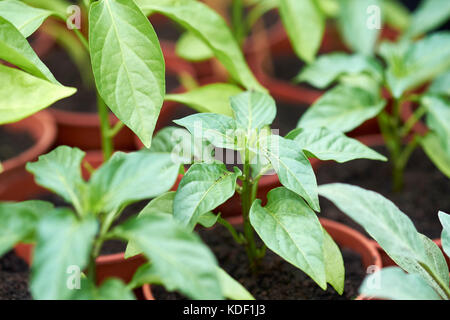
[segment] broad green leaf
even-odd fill
[[[302,59],[307,62],[312,62],[321,44],[325,28],[325,17],[318,6],[315,0],[304,0],[300,1],[296,0],[279,0],[279,10],[281,18],[296,54]]]
[[[273,135],[259,140],[259,153],[263,154],[269,161],[278,175],[280,181],[283,186],[303,197],[311,207],[316,211],[320,211],[317,189],[317,184],[315,175],[311,165],[308,159],[296,142],[276,135]]]
[[[332,17],[335,18],[338,14],[340,9],[339,6],[339,0],[318,0],[317,3],[322,12],[328,17]]]
[[[345,43],[352,49],[359,53],[366,55],[373,55],[373,50],[382,26],[381,15],[381,4],[379,0],[340,0],[340,13],[338,19],[338,24]],[[378,21],[381,26],[376,26]]]
[[[40,156],[37,162],[28,163],[26,169],[34,175],[37,183],[59,195],[74,206],[78,213],[84,213],[85,205],[84,200],[86,184],[81,175],[81,163],[86,153],[79,149],[66,146],[60,146],[49,153],[45,155]]]
[[[437,94],[441,95],[450,96],[450,71],[447,71],[447,72],[434,79],[429,88],[427,92],[433,94]]]
[[[253,296],[237,281],[234,279],[220,267],[217,267],[218,276],[219,280],[221,286],[222,294],[225,298],[228,298],[234,300],[255,300]]]
[[[120,209],[123,206],[138,201],[151,198],[159,195],[170,190],[174,184],[178,175],[179,168],[179,164],[173,162],[170,154],[166,153],[154,153],[143,150],[141,151],[127,153],[117,152],[112,156],[110,160],[93,173],[90,182],[90,192],[92,208],[94,212],[109,212]]]
[[[379,96],[375,96],[371,93],[363,89],[349,86],[340,85],[327,92],[307,110],[300,120],[297,127],[302,128],[308,128],[325,127],[333,131],[347,132],[356,128],[365,121],[374,117],[384,108],[386,101]]]
[[[134,2],[127,0],[100,0],[92,4],[89,13],[89,28],[90,50],[93,71],[98,91],[105,102],[118,118],[136,133],[146,147],[150,147],[153,133],[164,99],[165,89],[165,69],[164,60],[157,36],[148,20]]]
[[[175,94],[169,94],[164,98],[169,101],[175,101],[186,105],[199,112],[217,113],[228,116],[232,116],[232,110],[229,102],[229,98],[242,92],[242,89],[234,85],[225,83],[215,83],[196,88],[185,93]]]
[[[194,34],[190,32],[186,32],[181,35],[176,44],[175,51],[178,56],[185,60],[190,61],[197,62],[207,60],[214,57],[214,53],[207,44],[206,44],[199,38]]]
[[[27,201],[19,203],[1,203],[0,206],[0,257],[13,248],[13,246],[19,242],[27,242],[35,240],[35,233],[37,222],[49,212],[53,210],[53,205],[43,201]]]
[[[175,21],[187,30],[207,44],[219,61],[226,67],[232,78],[239,82],[243,86],[248,89],[256,89],[260,91],[267,91],[258,82],[250,70],[239,46],[226,23],[221,16],[202,2],[195,1],[163,0],[135,0],[146,15],[157,12],[166,16],[170,19]]]
[[[437,279],[443,283],[448,283],[448,270],[444,258],[437,247],[433,242],[417,232],[411,220],[390,201],[377,193],[354,186],[338,183],[319,186],[319,194],[333,202],[339,209],[361,225],[399,266],[409,273],[419,273],[435,290],[440,287],[433,279]]]
[[[137,288],[142,286],[145,284],[150,284],[161,285],[162,283],[161,278],[158,274],[157,271],[151,263],[145,263],[144,265],[140,266],[134,274],[132,279],[128,285],[131,288]]]
[[[75,88],[66,87],[43,80],[20,70],[0,65],[0,81],[4,84],[9,84],[0,86],[0,124],[10,123],[18,121],[23,119],[45,108],[59,100],[72,95],[76,92]]]
[[[35,32],[48,17],[54,13],[50,11],[32,7],[27,5],[20,1],[14,0],[4,0],[0,2],[0,16],[12,23],[23,35],[26,38]]]
[[[189,297],[195,299],[222,299],[221,289],[217,274],[217,263],[213,255],[207,246],[203,244],[198,236],[175,223],[172,216],[164,214],[152,214],[133,219],[115,228],[113,233],[137,245],[151,261],[153,273],[169,291],[178,290]]]
[[[439,213],[439,218],[441,223],[443,227],[443,230],[441,236],[442,246],[444,251],[449,258],[450,256],[450,215],[441,211]]]
[[[211,113],[197,113],[178,120],[174,120],[175,123],[186,128],[194,137],[197,140],[205,139],[217,147],[229,149],[236,149],[237,147],[235,131],[236,129],[236,123],[234,119],[228,116]]]
[[[270,95],[260,92],[252,91],[248,91],[232,97],[231,97],[230,101],[237,127],[243,129],[248,132],[251,132],[258,129],[262,129],[265,125],[271,125],[276,115],[276,103]]]
[[[419,142],[427,155],[437,168],[448,177],[450,178],[450,152],[446,151],[442,146],[440,138],[433,132],[429,132],[426,136],[420,138]]]
[[[68,287],[70,272],[69,274],[70,267],[79,268],[82,272],[87,265],[95,236],[98,228],[98,224],[96,220],[92,218],[87,218],[79,221],[70,209],[55,209],[52,213],[47,215],[40,221],[37,231],[37,243],[34,253],[31,280],[31,291],[34,298],[39,300],[44,299],[48,300],[61,299],[67,299],[71,295],[71,291]]]
[[[211,212],[206,212],[208,213],[205,213],[199,217],[197,223],[204,227],[205,228],[210,228],[214,226],[217,222],[220,215],[220,213],[218,214],[217,215]]]
[[[384,22],[388,25],[398,30],[403,31],[409,27],[411,20],[411,15],[408,8],[398,0],[381,0],[381,6]]]
[[[256,200],[253,204],[250,211],[250,220],[252,225],[260,237],[267,246],[269,248],[287,261],[303,271],[315,281],[322,289],[326,290],[326,277],[324,255],[324,237],[321,225],[314,211],[296,194],[285,188],[282,187],[271,190],[268,194],[268,204],[264,207],[261,206],[261,200]]]
[[[208,164],[197,163],[191,166],[182,179],[176,192],[174,203],[174,218],[183,225],[193,228],[199,217],[204,214],[216,208],[234,195],[236,186],[236,179],[241,173],[238,169],[235,173],[227,171],[225,165],[216,163]]]
[[[247,17],[247,22],[249,27],[252,28],[257,21],[266,13],[270,11],[278,8],[279,4],[279,0],[255,0],[253,1],[249,1],[249,5]]]
[[[364,281],[360,288],[360,293],[366,296],[380,299],[403,300],[441,300],[440,296],[419,276],[415,274],[408,274],[404,272],[399,268],[395,267],[388,267],[390,268],[385,268],[367,277]]]
[[[327,281],[341,296],[344,290],[345,278],[345,270],[343,258],[339,248],[332,238],[325,229],[323,229],[324,239],[323,245],[324,255],[325,269]]]
[[[450,68],[450,32],[439,32],[422,39],[414,43],[407,41],[397,43],[383,42],[380,47],[380,55],[386,60],[388,67],[386,73],[386,79],[389,87],[394,96],[398,98],[407,90],[416,88],[444,72]]]
[[[408,36],[413,37],[427,32],[437,28],[441,25],[448,21],[450,17],[450,2],[446,0],[423,0],[419,6],[414,12],[411,18],[411,22],[409,27],[406,33]]]
[[[427,95],[421,99],[421,103],[426,106],[427,110],[427,116],[426,121],[427,125],[436,135],[439,139],[442,147],[450,155],[450,97],[445,98],[443,97]]]
[[[359,54],[333,53],[320,56],[317,60],[303,69],[295,79],[298,82],[307,82],[315,87],[323,89],[329,86],[342,75],[345,74],[353,75],[363,73],[370,74],[373,78],[379,82],[381,82],[383,78],[383,70],[377,61],[373,58],[364,56]]]
[[[130,287],[126,285],[119,279],[115,278],[111,278],[104,281],[98,289],[88,278],[84,278],[81,280],[80,289],[78,290],[73,290],[73,295],[69,298],[72,300],[135,300],[135,297],[133,293],[129,288]]]
[[[332,131],[324,127],[313,129],[304,129],[298,128],[292,131],[286,138],[294,140],[303,151],[306,151],[314,157],[323,160],[333,160],[341,163],[356,159],[360,159],[362,158],[376,160],[387,161],[386,157],[369,148],[355,139],[350,138],[344,135],[342,132]]]
[[[59,84],[52,74],[39,58],[25,38],[15,26],[7,20],[0,16],[0,59],[4,60],[39,78],[47,80],[56,84]]]
[[[43,9],[48,10],[54,11],[62,15],[63,15],[67,14],[68,6],[69,8],[72,4],[73,3],[68,0],[50,0],[52,1],[46,0],[22,0],[22,2],[34,7]]]

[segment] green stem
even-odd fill
[[[101,133],[102,145],[103,156],[105,162],[110,158],[113,152],[113,141],[110,135],[111,128],[109,122],[109,112],[108,108],[98,93],[97,94],[97,98],[98,112],[100,120]]]
[[[221,217],[219,217],[217,221],[225,227],[230,233],[233,237],[236,242],[240,244],[245,244],[245,239],[242,234],[237,232],[237,231],[233,226],[233,225],[226,220]]]
[[[233,32],[236,39],[239,44],[242,45],[243,40],[245,36],[245,30],[246,28],[243,15],[244,13],[243,0],[233,0],[232,3],[232,22]]]
[[[401,136],[404,137],[408,135],[411,131],[414,126],[422,117],[425,113],[426,113],[427,109],[425,105],[421,105],[406,122],[402,128],[401,129]]]

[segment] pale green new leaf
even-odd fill
[[[136,244],[139,249],[143,251],[152,264],[151,267],[154,278],[158,279],[169,291],[178,290],[189,297],[195,299],[222,299],[221,288],[217,273],[217,263],[212,253],[196,234],[192,233],[176,223],[171,215],[161,214],[152,214],[133,219],[117,227],[112,231],[116,235]]]
[[[80,288],[76,290],[72,290],[72,295],[70,296],[70,300],[135,300],[135,297],[133,293],[129,288],[129,286],[125,285],[120,279],[112,278],[106,279],[98,288],[89,278],[85,277],[81,279]]]
[[[399,0],[381,0],[381,6],[383,17],[384,22],[388,25],[398,30],[403,31],[409,27],[411,20],[411,15],[408,8]]]
[[[376,160],[387,161],[386,157],[369,148],[355,139],[350,138],[341,132],[336,131],[332,131],[324,127],[311,129],[305,129],[297,128],[290,132],[286,138],[294,140],[300,148],[315,157],[322,160],[333,160],[341,163],[356,159],[363,159],[361,158]]]
[[[192,228],[198,220],[200,216],[216,208],[234,195],[236,186],[236,179],[242,173],[237,169],[234,173],[227,170],[224,164],[214,163],[210,164],[198,163],[191,166],[182,179],[177,190],[174,202],[174,218],[183,225]]]
[[[332,238],[325,229],[323,229],[324,237],[324,241],[323,245],[324,255],[325,269],[327,281],[341,296],[344,290],[345,278],[345,270],[343,258],[339,248]]]
[[[43,9],[48,10],[54,11],[62,15],[63,15],[67,14],[68,6],[69,8],[72,4],[73,3],[69,1],[71,0],[50,0],[52,1],[46,0],[22,0],[22,2],[34,7]]]
[[[29,74],[18,69],[0,65],[0,82],[7,85],[0,85],[0,124],[16,122],[25,118],[47,107],[57,101],[72,95],[76,92],[75,88],[67,87],[47,81]]]
[[[253,296],[237,281],[233,278],[221,268],[217,267],[218,276],[222,291],[222,295],[226,298],[234,300],[255,300]]]
[[[166,95],[165,100],[178,102],[188,106],[199,112],[216,113],[228,116],[232,116],[232,111],[229,100],[233,96],[242,92],[242,89],[234,85],[225,83],[214,83],[193,89],[185,93],[171,94]]]
[[[372,76],[377,82],[381,82],[383,79],[383,70],[377,61],[373,58],[357,54],[352,55],[338,52],[320,56],[317,60],[303,69],[295,79],[298,82],[307,82],[315,87],[323,89],[327,87],[344,74],[353,75],[359,74],[364,72]]]
[[[262,129],[265,125],[271,125],[276,115],[276,104],[272,97],[265,93],[254,91],[248,91],[232,97],[231,97],[230,101],[237,127],[251,133],[255,130]]]
[[[356,128],[367,120],[376,116],[385,106],[386,102],[380,95],[374,96],[372,93],[360,88],[340,85],[327,92],[308,109],[299,121],[297,127],[302,128],[310,128],[325,127],[333,131],[347,132]]]
[[[37,243],[34,253],[31,277],[31,291],[34,299],[42,300],[68,299],[72,293],[68,286],[70,273],[68,274],[69,267],[75,266],[82,271],[86,267],[89,260],[89,256],[98,227],[97,221],[93,218],[87,218],[79,221],[70,209],[55,209],[52,213],[47,215],[40,221],[37,231]]]
[[[204,42],[214,53],[217,58],[225,67],[233,78],[243,86],[248,89],[256,89],[260,91],[266,91],[258,82],[250,70],[246,62],[242,52],[225,21],[220,15],[203,3],[198,1],[160,0],[135,0],[146,15],[156,12],[162,14],[175,21]]]
[[[325,16],[321,11],[315,0],[304,0],[300,1],[296,0],[279,0],[279,11],[281,18],[296,54],[302,59],[307,62],[312,62],[322,42],[322,39],[325,28]]]
[[[253,204],[250,211],[250,220],[252,225],[260,237],[267,246],[269,248],[287,261],[303,271],[315,281],[321,288],[325,290],[327,286],[324,256],[324,235],[319,221],[314,211],[296,194],[285,188],[282,187],[271,190],[268,194],[268,202],[266,206],[262,208],[260,200],[256,200]]]
[[[29,6],[20,1],[14,0],[4,0],[0,2],[0,16],[12,23],[23,35],[26,38],[33,34],[50,15],[54,14],[53,12],[46,10]]]
[[[311,165],[308,159],[296,142],[276,135],[272,135],[259,140],[259,153],[263,154],[270,162],[277,174],[282,185],[294,192],[303,197],[311,207],[316,211],[320,211],[317,189],[317,184],[315,175]]]
[[[360,288],[360,293],[366,296],[380,299],[401,300],[441,300],[440,296],[419,276],[415,274],[408,274],[396,267],[390,267],[381,270],[367,277],[364,281]]]
[[[428,95],[424,95],[421,100],[421,103],[426,106],[428,112],[427,113],[426,121],[427,125],[436,135],[439,139],[442,147],[449,155],[450,153],[450,97],[443,97]]]
[[[39,78],[51,81],[56,84],[59,84],[52,74],[39,58],[26,39],[14,25],[4,18],[0,17],[0,59],[4,60]]]
[[[53,210],[53,205],[50,203],[42,201],[26,201],[18,203],[0,203],[0,255],[0,257],[13,248],[13,246],[19,242],[25,242],[34,241],[37,222],[48,213]]]
[[[450,152],[446,151],[442,145],[439,137],[433,132],[429,132],[426,136],[420,138],[419,142],[427,155],[437,168],[448,177],[450,178]]]
[[[450,71],[447,71],[447,72],[434,79],[427,91],[428,93],[441,95],[450,96]]]
[[[214,53],[207,44],[206,44],[199,38],[194,34],[190,32],[186,32],[181,35],[176,44],[175,51],[178,56],[185,60],[190,61],[197,62],[207,60],[214,57]]]
[[[379,35],[382,24],[381,17],[381,4],[379,0],[340,0],[340,11],[338,19],[338,24],[345,43],[352,49],[359,53],[366,55],[373,55],[374,47]],[[379,21],[380,25],[376,26]]]
[[[84,195],[86,184],[81,175],[81,163],[86,153],[79,149],[66,146],[59,146],[48,154],[40,156],[37,162],[28,163],[26,169],[34,175],[37,183],[59,195],[74,206],[78,213],[83,213],[85,208]]]
[[[442,211],[438,213],[440,221],[443,227],[443,230],[441,236],[442,246],[444,251],[449,258],[450,256],[450,215]]]
[[[450,16],[450,2],[447,0],[423,0],[418,8],[414,12],[411,18],[411,22],[406,34],[411,37],[415,37],[416,36],[427,32],[437,28],[444,23],[449,20]]]
[[[94,212],[108,212],[117,210],[123,206],[138,201],[151,198],[162,194],[168,191],[174,184],[178,175],[179,168],[179,164],[172,161],[172,156],[168,153],[159,153],[144,150],[130,153],[116,152],[110,160],[93,173],[90,182],[90,193],[91,205]]]
[[[153,133],[164,99],[165,89],[165,71],[164,60],[157,36],[149,21],[133,1],[125,0],[102,0],[92,3],[89,14],[89,29],[90,51],[93,71],[98,91],[105,102],[118,118],[136,133],[146,147],[150,147]]]

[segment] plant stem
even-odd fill
[[[113,141],[110,135],[111,130],[109,122],[109,112],[108,108],[98,93],[97,94],[97,98],[98,112],[100,120],[101,131],[102,147],[104,162],[106,162],[111,156],[113,152]]]
[[[245,36],[245,31],[246,27],[243,16],[244,12],[243,4],[243,0],[232,0],[232,22],[233,32],[236,39],[240,46],[241,45]]]
[[[219,217],[217,221],[225,227],[230,233],[233,237],[236,242],[240,244],[244,244],[245,243],[245,239],[241,233],[238,233],[231,223],[221,217]]]

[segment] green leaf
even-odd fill
[[[236,123],[233,118],[223,115],[211,113],[197,113],[178,120],[174,120],[174,123],[184,127],[198,140],[205,139],[217,147],[229,149],[236,149],[237,145],[235,138]]]
[[[312,62],[321,44],[325,28],[325,17],[319,8],[315,0],[305,0],[301,1],[295,0],[279,0],[279,9],[280,15],[295,52],[300,58],[307,62]]]
[[[422,39],[414,43],[407,41],[396,43],[383,42],[380,47],[380,55],[386,60],[388,67],[386,73],[386,77],[389,88],[395,97],[398,98],[407,90],[416,88],[427,82],[450,68],[450,32],[439,32]]]
[[[176,44],[175,51],[178,56],[188,61],[198,62],[207,60],[214,57],[214,53],[207,44],[206,44],[199,38],[194,34],[190,32],[186,32],[181,35]]]
[[[199,112],[217,113],[228,116],[232,116],[232,110],[229,102],[229,98],[242,92],[242,89],[234,85],[225,83],[215,83],[196,88],[185,93],[175,94],[168,94],[165,99],[169,101],[175,101],[186,105]]]
[[[194,1],[164,0],[135,0],[146,15],[157,12],[166,16],[170,19],[175,21],[187,30],[207,44],[217,58],[225,67],[233,78],[243,86],[248,89],[256,89],[260,91],[267,91],[258,82],[250,70],[239,46],[226,23],[221,16],[202,2]]]
[[[444,251],[449,258],[450,256],[450,215],[442,211],[439,211],[438,215],[441,223],[443,227],[443,230],[441,236],[442,246]]]
[[[374,47],[381,29],[373,28],[372,23],[376,22],[376,16],[377,12],[369,12],[369,7],[374,6],[380,8],[382,4],[377,0],[340,0],[340,13],[338,19],[338,25],[345,42],[349,47],[359,53],[366,55],[373,55]],[[380,20],[381,18],[381,11],[380,13]]]
[[[430,159],[441,172],[450,178],[450,152],[446,151],[442,146],[440,138],[433,132],[429,132],[426,136],[420,138],[419,142],[427,155]]]
[[[24,37],[28,37],[35,32],[48,17],[54,13],[50,11],[32,7],[27,5],[22,2],[14,0],[4,0],[0,2],[0,17],[4,18],[10,22],[22,33]]]
[[[446,0],[423,0],[418,7],[414,12],[412,16],[410,25],[406,33],[408,36],[413,37],[427,32],[437,28],[446,22],[447,22],[450,17],[450,2]]]
[[[269,248],[287,261],[303,271],[309,276],[324,290],[326,289],[326,275],[323,249],[324,237],[321,225],[316,215],[300,197],[286,188],[281,187],[271,190],[268,194],[268,204],[264,207],[261,206],[261,200],[256,200],[253,204],[250,211],[250,220],[252,225],[260,237],[267,246]]]
[[[150,147],[153,133],[164,99],[165,89],[165,71],[164,60],[157,36],[148,20],[133,1],[125,0],[100,0],[91,5],[89,16],[89,28],[90,50],[93,71],[98,91],[105,102],[111,109],[117,117],[136,133],[146,147]]]
[[[205,213],[199,217],[197,222],[202,226],[205,228],[210,228],[214,226],[217,222],[220,215],[221,214],[217,214],[217,215],[211,212],[206,212],[208,213]]]
[[[436,135],[439,139],[442,147],[449,155],[450,153],[450,97],[446,98],[442,97],[429,95],[424,95],[421,100],[421,103],[426,106],[427,110],[427,116],[426,121],[427,125]]]
[[[90,182],[90,192],[92,208],[94,212],[110,212],[118,209],[133,202],[151,198],[160,195],[165,192],[169,191],[174,184],[178,175],[179,168],[179,164],[173,162],[170,154],[166,153],[154,153],[144,150],[128,153],[116,152],[109,161],[93,173]]]
[[[199,237],[174,222],[173,217],[165,214],[152,214],[133,219],[115,228],[113,233],[136,244],[151,261],[153,273],[169,291],[177,290],[194,299],[221,299],[222,295],[217,273],[217,263],[212,253],[201,241]]]
[[[193,228],[199,217],[205,213],[214,209],[223,203],[234,195],[236,186],[236,179],[242,173],[238,170],[234,173],[227,171],[225,165],[216,163],[210,164],[204,164],[198,163],[191,166],[182,179],[177,190],[174,203],[174,218],[183,225]]]
[[[26,201],[18,203],[1,203],[0,206],[0,257],[13,248],[13,246],[19,242],[28,242],[35,241],[35,235],[36,225],[40,218],[44,216],[53,209],[53,204],[42,201]]]
[[[83,213],[85,208],[84,197],[84,192],[86,184],[81,175],[81,163],[86,153],[79,149],[65,146],[60,146],[49,153],[45,155],[40,156],[37,162],[28,163],[25,168],[34,175],[37,183],[59,195],[74,206],[78,213]]]
[[[418,233],[411,220],[390,201],[377,193],[354,186],[337,183],[319,186],[319,194],[333,202],[339,209],[361,225],[399,266],[409,273],[418,273],[437,291],[440,285],[436,283],[434,278],[446,285],[449,281],[448,270],[444,258],[435,244],[430,240]]]
[[[386,157],[369,148],[355,139],[350,138],[344,135],[343,133],[329,130],[327,128],[321,127],[322,128],[310,129],[306,129],[297,128],[290,132],[286,138],[294,140],[300,148],[315,157],[322,160],[333,160],[341,163],[356,159],[360,159],[362,158],[376,160],[387,161]]]
[[[66,15],[67,13],[67,8],[73,3],[68,0],[54,0],[50,1],[46,0],[22,0],[22,2],[34,7],[49,10],[54,11],[60,14],[61,15]]]
[[[294,192],[303,197],[311,207],[316,211],[320,211],[317,189],[317,184],[315,175],[311,165],[308,159],[297,143],[291,140],[279,136],[273,135],[259,140],[259,152],[265,156],[269,160],[277,174],[282,185]]]
[[[362,73],[366,73],[370,75],[380,83],[383,79],[383,71],[380,65],[374,58],[368,57],[358,54],[349,55],[349,54],[338,52],[320,56],[316,61],[306,67],[296,76],[295,81],[300,82],[307,82],[315,87],[323,89],[331,85],[336,79],[345,74],[354,75]]]
[[[332,238],[325,229],[323,229],[324,239],[323,245],[324,255],[325,269],[327,281],[341,296],[344,290],[345,278],[345,270],[343,258],[339,248]]]
[[[384,21],[388,25],[398,30],[403,31],[409,27],[411,20],[411,16],[408,8],[401,2],[397,0],[383,0],[381,3],[381,7]]]
[[[115,278],[111,278],[104,281],[98,289],[88,278],[83,278],[81,281],[81,288],[78,290],[74,290],[73,295],[69,298],[72,300],[135,300],[135,296],[128,286],[123,283],[120,279]]]
[[[252,91],[248,91],[232,97],[231,97],[230,101],[237,127],[245,130],[248,132],[258,129],[262,129],[265,125],[271,125],[276,115],[276,103],[270,95],[260,92]]]
[[[54,211],[43,218],[38,225],[37,236],[37,243],[34,253],[31,280],[31,291],[34,298],[39,300],[44,299],[48,300],[61,299],[66,299],[71,295],[71,291],[68,287],[69,276],[68,271],[70,266],[75,266],[82,271],[87,265],[94,238],[97,232],[98,224],[96,220],[92,218],[78,220],[70,209],[55,209]]]
[[[327,92],[307,110],[300,120],[297,127],[304,128],[326,127],[330,130],[335,131],[347,132],[356,128],[365,121],[374,117],[384,108],[386,101],[379,96],[375,96],[369,92],[359,88],[340,85]]]
[[[64,87],[33,76],[20,70],[0,65],[0,81],[4,84],[9,84],[0,86],[0,124],[16,122],[25,118],[45,108],[59,100],[72,95],[76,92],[75,88]]]
[[[397,267],[388,267],[390,268],[385,268],[367,277],[364,281],[360,288],[360,293],[366,296],[382,299],[401,300],[441,300],[440,296],[419,276],[415,274],[407,274]]]
[[[58,84],[57,80],[54,77],[46,66],[42,62],[33,50],[25,38],[15,26],[4,18],[0,17],[0,58],[12,64],[37,77]]]
[[[234,300],[255,300],[253,296],[237,281],[234,279],[220,267],[217,267],[218,276],[219,280],[221,286],[222,294],[225,298],[228,298]]]
[[[444,73],[433,80],[427,92],[433,94],[437,94],[441,95],[450,96],[450,71],[446,71],[448,72]]]

